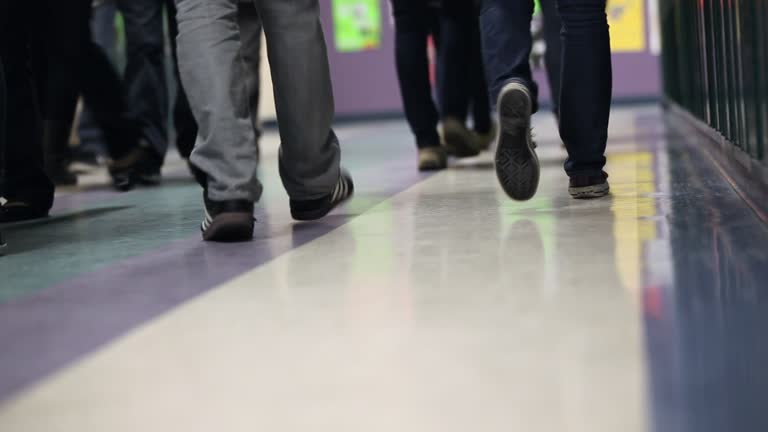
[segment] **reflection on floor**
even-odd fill
[[[200,191],[188,178],[180,161],[171,163],[165,187],[117,194],[96,186],[61,194],[51,220],[5,227],[12,248],[0,261],[0,430],[12,432],[57,431],[511,431],[768,431],[768,338],[768,229],[742,200],[691,138],[669,132],[658,108],[616,109],[612,119],[609,162],[613,195],[597,201],[574,201],[567,196],[562,151],[548,116],[536,118],[543,172],[539,194],[526,204],[508,201],[497,187],[488,155],[456,164],[452,169],[430,176],[416,173],[410,135],[402,122],[383,122],[340,128],[346,163],[355,175],[359,193],[353,202],[320,223],[293,224],[276,172],[276,136],[266,136],[262,176],[265,186],[254,242],[237,245],[205,245],[199,239]]]

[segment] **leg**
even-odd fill
[[[473,88],[473,74],[477,66],[472,64],[475,45],[474,32],[478,26],[474,3],[464,0],[443,0],[440,19],[439,64],[439,75],[438,84],[442,118],[443,138],[448,153],[460,157],[469,157],[477,155],[481,149],[479,137],[468,130],[466,124]]]
[[[41,91],[41,106],[43,117],[43,136],[44,156],[46,171],[51,179],[58,185],[74,185],[78,179],[67,169],[71,158],[69,143],[71,129],[73,125],[80,88],[80,71],[83,66],[84,56],[84,46],[91,43],[90,20],[91,5],[89,0],[78,0],[66,3],[53,0],[49,0],[44,11],[45,31],[37,41],[37,65],[38,87]]]
[[[128,154],[137,149],[140,134],[138,122],[130,118],[128,111],[128,105],[123,93],[122,83],[115,69],[103,49],[94,42],[89,42],[85,48],[84,66],[80,73],[80,86],[85,103],[91,108],[94,119],[103,132],[108,154],[114,160],[125,158]]]
[[[536,86],[531,77],[529,61],[532,41],[530,26],[534,5],[532,0],[485,0],[482,8],[481,19],[484,51],[492,93],[497,102],[500,132],[495,158],[495,166],[498,179],[503,189],[513,200],[527,200],[533,197],[537,189],[540,175],[540,169],[531,135],[531,115],[536,109]]]
[[[571,176],[591,176],[602,177],[602,169],[605,164],[605,152],[611,99],[612,77],[608,24],[605,11],[606,7],[606,0],[558,0],[558,9],[563,22],[563,62],[560,108],[561,119],[560,133],[568,151],[569,156],[565,164],[566,172]]]
[[[530,31],[531,19],[534,8],[533,0],[484,0],[482,5],[480,22],[482,30],[482,38],[486,72],[492,100],[496,100],[505,84],[511,81],[516,81],[524,85],[530,92],[533,104],[533,113],[537,108],[537,87],[532,78],[529,60],[531,51],[532,39]]]
[[[242,51],[242,55],[246,72],[246,86],[248,90],[248,99],[251,115],[251,120],[255,134],[257,149],[258,151],[258,142],[260,135],[259,110],[260,86],[261,46],[262,28],[261,19],[253,3],[249,2],[240,2],[238,6],[238,21],[240,29],[241,41],[243,47]]]
[[[318,0],[256,0],[256,5],[264,27],[274,86],[276,108],[281,137],[280,170],[284,185],[292,201],[307,201],[319,199],[332,193],[339,182],[340,174],[339,164],[340,156],[339,143],[331,127],[334,113],[334,105],[329,67],[323,33],[319,17]]]
[[[437,131],[438,115],[432,96],[432,89],[429,77],[429,67],[427,53],[427,40],[436,21],[436,17],[423,0],[392,0],[395,22],[395,54],[397,71],[406,118],[415,136],[418,148],[440,147],[440,139]]]
[[[472,31],[475,20],[473,4],[466,0],[443,0],[440,18],[440,37],[438,55],[439,69],[439,76],[438,83],[441,114],[444,119],[448,117],[455,119],[462,123],[466,121],[470,101],[471,81],[467,78],[471,76],[472,67],[470,60],[473,46]]]
[[[116,47],[116,34],[115,23],[116,7],[113,1],[104,1],[93,8],[92,28],[93,40],[109,58],[110,62],[114,62]],[[108,152],[104,143],[103,131],[99,129],[90,106],[86,102],[80,117],[79,130],[80,144],[77,151],[81,158],[89,162],[96,162],[95,158],[105,156]]]
[[[139,119],[142,126],[142,135],[146,142],[153,150],[155,162],[160,167],[168,146],[167,128],[168,106],[168,93],[165,70],[164,34],[163,27],[163,2],[159,0],[117,0],[117,6],[124,18],[127,46],[127,63],[124,77],[128,92],[128,98],[132,112],[132,117]]]
[[[16,108],[6,111],[6,133],[3,142],[4,146],[5,188],[2,195],[11,202],[23,202],[29,205],[34,215],[41,216],[47,213],[53,202],[54,188],[43,169],[43,157],[40,130],[40,121],[37,100],[32,81],[32,74],[28,67],[30,58],[29,44],[30,40],[26,23],[34,17],[27,2],[2,2],[3,11],[0,15],[0,57],[4,61],[7,96],[7,105]],[[0,220],[9,221],[13,219],[4,205],[0,214]]]
[[[471,95],[474,129],[479,135],[492,135],[488,141],[489,145],[493,134],[491,116],[491,108],[483,63],[481,35],[477,14],[473,9],[474,17],[470,31],[472,38],[471,54],[469,62],[471,66],[470,76],[472,84],[471,91]]]
[[[238,9],[236,0],[177,0],[177,16],[179,25],[178,46],[179,69],[183,86],[199,128],[198,137],[191,159],[192,164],[201,172],[207,199],[218,201],[242,200],[252,202],[258,201],[263,190],[257,178],[257,157],[246,84],[247,80],[241,52],[240,34],[237,23]]]
[[[173,61],[173,71],[176,82],[176,98],[173,111],[174,126],[176,135],[176,147],[183,159],[189,159],[194,146],[198,131],[197,124],[192,113],[187,97],[181,85],[181,80],[179,74],[178,60],[176,42],[176,38],[178,34],[178,28],[176,18],[176,8],[173,0],[165,0],[168,21],[168,30]]]
[[[544,36],[546,45],[545,58],[545,64],[547,76],[552,95],[553,109],[556,116],[559,116],[559,105],[561,81],[561,74],[562,42],[561,37],[562,23],[557,8],[556,0],[540,0],[542,14],[544,21]]]

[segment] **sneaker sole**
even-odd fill
[[[419,163],[418,168],[419,171],[432,171],[441,170],[447,168],[447,161],[443,158],[444,159],[431,160]]]
[[[419,171],[424,172],[433,171],[437,171],[442,170],[447,168],[447,165],[445,164],[429,163],[431,164],[424,164],[419,166],[418,169]]]
[[[254,226],[253,219],[253,215],[246,213],[236,213],[223,213],[216,216],[207,229],[203,231],[203,240],[217,242],[234,242],[247,241],[252,239]]]
[[[591,199],[598,198],[606,196],[610,191],[610,185],[606,182],[602,184],[588,186],[584,187],[569,187],[569,192],[572,197],[576,199]]]
[[[352,193],[350,195],[328,207],[316,210],[310,211],[304,211],[300,212],[291,210],[291,214],[294,220],[304,222],[310,221],[314,221],[322,218],[328,215],[332,211],[340,205],[344,203],[352,198]]]
[[[529,93],[523,85],[513,83],[507,85],[499,96],[498,105],[499,127],[500,125],[499,143],[496,150],[495,159],[496,174],[501,187],[510,198],[520,201],[530,200],[535,194],[539,185],[540,171],[539,162],[529,135],[532,107]]]

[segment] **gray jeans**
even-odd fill
[[[198,138],[190,161],[208,176],[208,197],[216,201],[240,199],[258,201],[262,188],[257,176],[257,146],[254,130],[256,81],[258,77],[258,62],[259,48],[257,35],[262,24],[266,36],[281,142],[279,161],[281,178],[290,198],[296,200],[316,199],[331,193],[339,177],[340,149],[335,135],[331,128],[334,106],[327,54],[319,14],[318,0],[253,0],[259,17],[238,13],[238,0],[177,0],[179,32],[177,40],[180,74],[199,128]]]

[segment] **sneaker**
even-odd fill
[[[442,132],[445,148],[448,154],[460,158],[477,156],[479,152],[474,145],[474,136],[466,127],[464,123],[452,117],[446,117],[443,121],[442,128]]]
[[[569,192],[572,197],[576,199],[590,199],[603,197],[608,194],[610,190],[610,186],[607,180],[608,174],[604,172],[598,175],[576,175],[570,177],[569,186]]]
[[[205,217],[201,226],[203,240],[217,242],[232,242],[247,241],[253,238],[254,220],[253,214],[254,208],[254,203],[246,200],[213,201],[204,196],[205,210]]]
[[[135,177],[134,172],[136,166],[144,156],[144,149],[136,147],[120,159],[112,160],[108,165],[108,170],[112,179],[113,187],[119,191],[125,192],[131,190],[135,185]]]
[[[301,201],[293,200],[290,201],[291,214],[294,219],[300,221],[310,221],[319,219],[325,216],[336,207],[353,196],[354,190],[354,185],[351,176],[343,170],[332,193],[318,199]]]
[[[135,179],[138,184],[146,186],[156,186],[160,184],[162,180],[161,172],[161,168],[151,163],[141,164],[136,168],[135,173]]]
[[[113,161],[109,166],[109,172],[112,179],[113,186],[120,191],[127,191],[132,189],[137,184],[148,186],[153,186],[158,185],[161,181],[161,177],[160,168],[148,151],[141,147],[137,147],[125,156],[118,160]]]
[[[25,221],[36,219],[44,218],[48,216],[48,211],[40,209],[34,205],[28,202],[19,200],[9,200],[0,206],[0,223],[9,223]]]
[[[505,193],[514,200],[524,201],[533,197],[537,191],[540,175],[540,167],[531,132],[531,120],[532,102],[529,90],[522,83],[512,82],[504,86],[499,96],[497,104],[500,131],[499,140],[495,156],[495,164],[497,177]]]
[[[418,150],[418,167],[419,171],[424,171],[441,170],[447,168],[447,159],[445,150],[441,147],[426,147]]]

